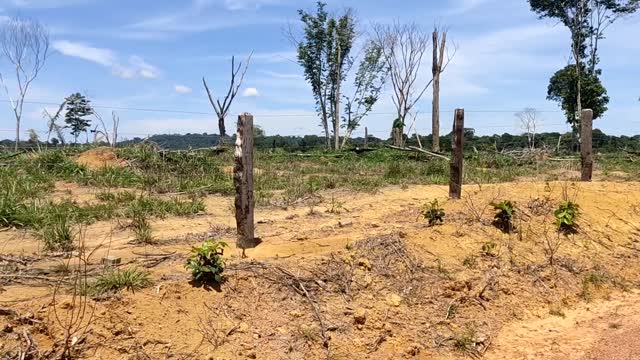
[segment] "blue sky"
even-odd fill
[[[106,119],[115,107],[121,118],[121,135],[128,138],[158,133],[217,133],[217,126],[201,84],[201,76],[206,76],[215,93],[221,93],[228,76],[231,56],[245,57],[253,50],[254,56],[242,90],[247,96],[238,97],[231,113],[251,112],[268,134],[321,134],[311,93],[295,60],[295,51],[284,32],[290,25],[297,26],[296,9],[313,9],[315,1],[305,0],[108,0],[0,0],[0,20],[16,14],[37,19],[49,28],[53,53],[27,99],[34,102],[58,103],[70,93],[79,91],[87,94]],[[530,11],[526,0],[377,0],[328,0],[329,8],[336,11],[349,7],[356,9],[363,34],[374,23],[389,23],[395,20],[418,23],[429,31],[436,22],[450,27],[449,37],[458,45],[458,51],[442,80],[442,128],[448,132],[455,107],[467,109],[467,125],[482,134],[521,132],[513,113],[528,106],[542,110],[542,130],[563,131],[568,129],[556,104],[545,100],[548,78],[567,63],[569,39],[567,31],[552,21],[540,20]],[[611,98],[610,111],[595,125],[611,134],[640,134],[639,78],[640,41],[632,40],[640,35],[640,15],[619,21],[610,28],[601,48],[603,80]],[[364,123],[372,135],[387,136],[393,117],[393,108],[388,91]],[[41,115],[43,108],[55,108],[51,105],[27,104],[22,129],[46,130],[46,122]],[[9,104],[0,101],[0,138],[13,138],[14,124]],[[431,98],[428,92],[418,105],[418,129],[423,136],[429,133]],[[124,110],[120,108],[173,110],[177,112]],[[424,79],[430,77],[430,63],[424,63]],[[235,116],[230,116],[227,127],[233,129]],[[8,70],[5,60],[0,59],[0,70]]]

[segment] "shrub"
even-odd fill
[[[572,233],[576,231],[576,221],[579,217],[580,213],[579,205],[571,201],[566,201],[562,203],[554,213],[558,230],[567,233]]]
[[[493,224],[500,229],[505,232],[510,232],[514,227],[513,222],[513,218],[515,214],[515,205],[510,201],[506,200],[499,203],[491,203],[491,204],[496,212],[494,219]]]
[[[437,199],[435,199],[429,204],[424,206],[424,210],[423,208],[422,214],[428,221],[429,226],[433,226],[438,224],[442,224],[444,222],[445,212],[443,208],[441,208],[439,203]]]
[[[87,294],[93,296],[101,296],[106,294],[115,293],[121,290],[125,289],[133,292],[150,286],[152,283],[147,272],[137,269],[139,268],[132,267],[122,270],[120,269],[110,270],[96,278],[95,282],[88,284]]]
[[[193,280],[205,283],[221,283],[223,279],[222,274],[224,269],[225,261],[222,256],[224,251],[224,248],[228,246],[226,243],[216,241],[212,239],[203,242],[201,246],[192,248],[192,254],[187,260],[185,267],[191,271]]]

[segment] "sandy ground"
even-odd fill
[[[640,293],[606,288],[589,304],[578,298],[585,270],[576,275],[566,271],[552,276],[544,266],[543,224],[553,221],[548,212],[520,224],[518,234],[506,235],[486,223],[493,215],[486,203],[507,199],[514,200],[528,214],[533,199],[545,199],[557,205],[564,189],[574,195],[582,208],[581,233],[564,241],[557,257],[570,260],[586,270],[600,264],[634,290],[640,277],[640,182],[601,182],[582,184],[520,182],[496,185],[466,186],[463,201],[447,202],[448,188],[440,186],[389,187],[370,195],[338,191],[323,194],[324,200],[320,205],[256,210],[257,234],[264,242],[247,253],[250,259],[286,264],[294,268],[316,263],[333,253],[344,257],[345,249],[360,240],[393,234],[401,237],[429,269],[432,289],[422,289],[423,299],[391,308],[385,299],[393,293],[393,282],[373,276],[373,285],[348,301],[333,295],[323,302],[321,311],[331,320],[342,325],[332,340],[336,345],[335,358],[456,358],[468,356],[449,345],[434,345],[441,335],[460,333],[470,323],[491,335],[487,352],[486,359],[640,359]],[[97,324],[94,336],[110,346],[94,349],[86,355],[90,358],[116,359],[149,354],[150,358],[168,358],[167,340],[174,359],[178,353],[225,359],[254,357],[269,359],[327,358],[318,341],[303,341],[308,327],[316,323],[308,304],[243,275],[220,293],[190,286],[182,257],[168,260],[150,270],[157,284],[152,288],[95,305]],[[145,254],[172,253],[184,257],[198,236],[211,235],[234,244],[232,198],[213,196],[206,199],[207,213],[187,219],[174,218],[152,221],[153,231],[160,245],[148,246],[131,245],[132,233],[114,223],[101,222],[87,227],[87,246],[97,249],[94,260],[110,255],[135,263]],[[204,342],[198,330],[203,304],[223,304],[231,322],[248,328],[233,334],[228,343],[215,350]],[[0,307],[10,305],[22,313],[46,308],[51,289],[45,284],[13,283],[0,292]],[[0,254],[42,256],[40,242],[29,232],[13,231],[0,232]],[[472,302],[461,304],[455,319],[443,325],[435,320],[457,299],[475,298],[491,272],[501,279],[480,306]],[[420,207],[435,198],[440,199],[448,215],[446,224],[429,229],[419,217]],[[56,195],[90,201],[95,189],[59,184]],[[355,329],[350,316],[355,308],[365,308],[369,319],[364,329]],[[497,242],[497,258],[479,256],[481,246],[488,241]],[[46,269],[61,263],[60,257],[46,256],[31,266]],[[472,271],[460,265],[470,256],[478,256],[478,269]],[[561,303],[563,316],[550,315],[549,307]],[[530,268],[538,269],[534,278],[522,272]],[[459,290],[457,284],[467,282],[471,290]],[[52,342],[43,335],[37,338],[42,345]],[[235,249],[229,254],[236,263],[238,253]],[[371,352],[372,345],[384,336],[384,340]],[[477,214],[486,224],[470,220]],[[254,309],[251,315],[240,313]]]

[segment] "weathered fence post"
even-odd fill
[[[245,257],[245,249],[253,248],[257,245],[254,233],[254,199],[253,176],[253,149],[254,145],[253,122],[253,116],[248,113],[242,113],[238,118],[235,148],[234,184],[236,193],[235,202],[235,212],[237,228],[237,247],[242,249],[242,256]]]
[[[593,166],[592,141],[593,115],[593,111],[589,109],[584,109],[581,114],[581,161],[582,167],[581,174],[581,180],[584,182],[588,182],[592,180]]]
[[[452,148],[452,156],[450,164],[450,178],[449,195],[451,199],[460,199],[462,191],[463,163],[463,151],[464,129],[464,109],[456,109],[455,112],[453,127]]]
[[[368,147],[368,129],[369,128],[365,127],[365,132],[364,145],[364,149],[367,149]]]

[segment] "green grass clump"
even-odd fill
[[[147,244],[152,244],[155,242],[153,236],[151,226],[144,212],[139,209],[135,209],[132,215],[131,227],[133,232],[135,236],[134,243]]]
[[[97,297],[116,293],[122,290],[126,290],[134,292],[150,286],[152,283],[148,273],[139,269],[134,267],[132,267],[125,269],[120,269],[110,270],[99,276],[94,281],[87,284],[86,294],[93,297]]]
[[[46,250],[69,251],[73,249],[74,233],[72,226],[72,219],[65,212],[55,211],[47,215],[42,225],[39,233],[44,243]]]
[[[129,203],[127,209],[128,217],[132,217],[138,213],[143,214],[146,216],[163,218],[170,215],[177,216],[188,216],[197,214],[205,211],[206,209],[204,203],[201,199],[193,198],[185,200],[177,197],[174,197],[167,199],[142,195]]]

